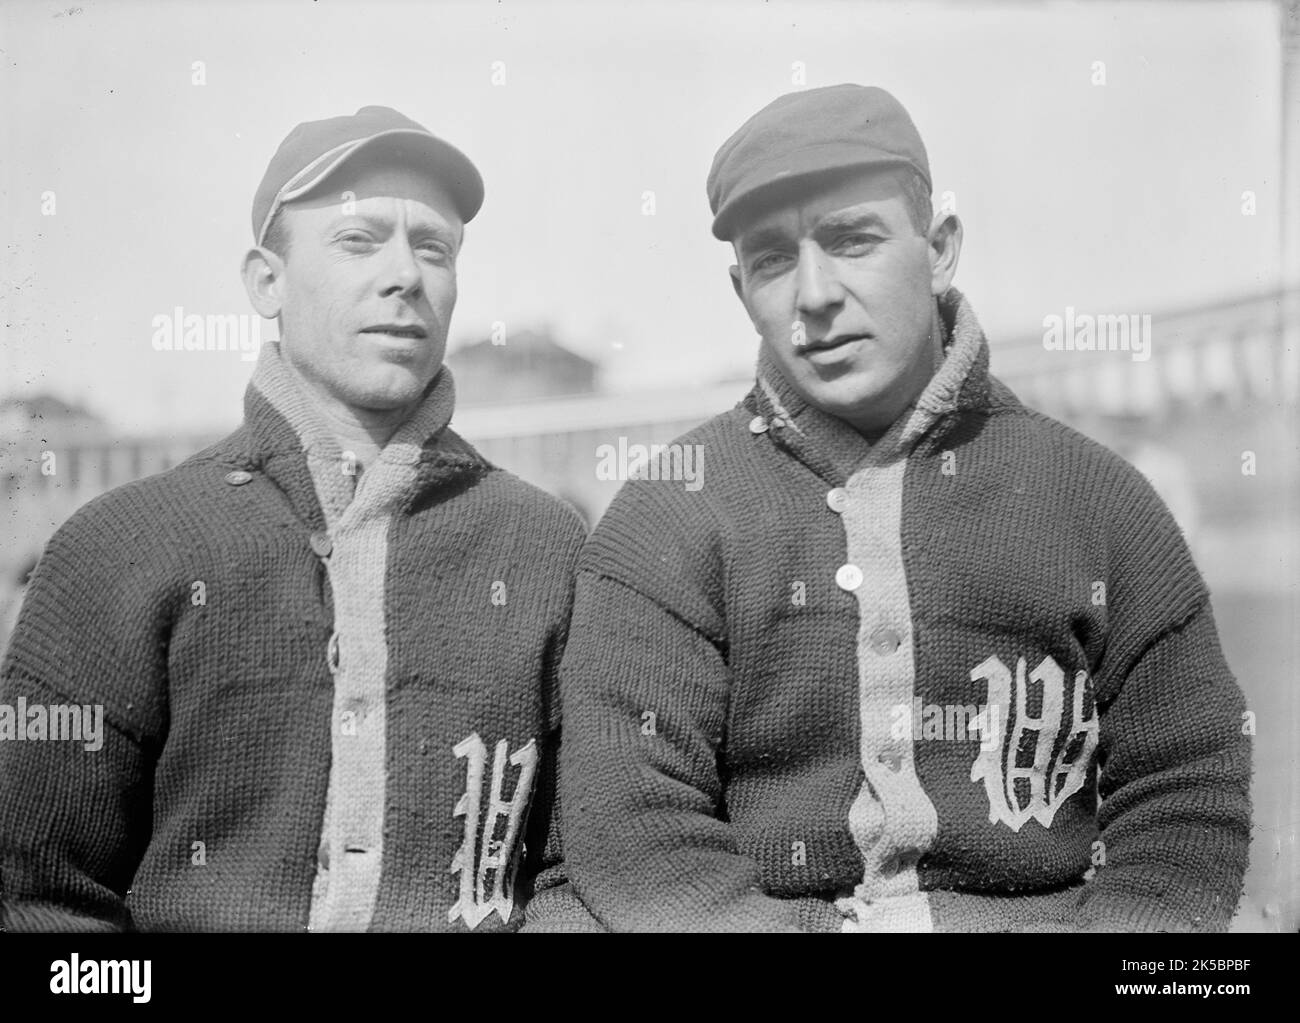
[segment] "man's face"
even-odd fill
[[[942,356],[934,327],[934,297],[946,288],[952,272],[937,269],[930,239],[913,225],[902,178],[891,169],[818,180],[798,194],[750,214],[734,239],[738,266],[731,269],[736,289],[764,344],[793,388],[814,407],[845,420],[870,438],[882,433],[923,390]]]
[[[363,153],[322,184],[318,196],[296,201],[283,209],[289,245],[280,280],[282,354],[318,394],[354,410],[376,412],[399,410],[416,402],[441,366],[457,290],[455,266],[464,228],[450,196],[425,173]]]

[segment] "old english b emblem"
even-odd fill
[[[508,743],[504,739],[496,743],[486,818],[482,823],[482,847],[479,843],[483,783],[488,749],[476,732],[453,746],[454,755],[467,761],[467,787],[455,805],[454,816],[464,816],[464,840],[451,862],[451,873],[459,872],[459,897],[448,913],[450,923],[459,918],[471,929],[495,911],[505,923],[513,910],[518,857],[518,838],[526,817],[539,757],[536,743],[532,740],[508,757],[508,763],[518,771],[510,800],[503,800],[507,762]]]
[[[1016,832],[1032,817],[1048,829],[1059,807],[1083,785],[1098,742],[1098,724],[1090,681],[1085,671],[1075,673],[1068,720],[1063,722],[1065,672],[1050,655],[1028,674],[1028,681],[1041,687],[1041,706],[1037,717],[1028,716],[1027,660],[1018,658],[1014,677],[1004,663],[994,655],[971,670],[971,681],[987,681],[987,729],[1003,740],[983,746],[972,767],[970,781],[983,781],[989,801],[989,822],[1002,822]],[[1014,698],[1014,725],[1009,734],[1007,727]],[[1032,763],[1021,764],[1031,751]],[[1058,741],[1064,727],[1064,742]]]

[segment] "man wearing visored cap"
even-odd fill
[[[553,687],[571,602],[571,567],[585,531],[565,505],[488,463],[447,425],[454,409],[453,381],[443,361],[464,228],[484,199],[481,177],[464,154],[391,108],[365,107],[354,115],[301,124],[280,145],[256,194],[243,282],[258,313],[280,319],[281,341],[262,348],[238,431],[169,472],[115,490],[79,510],[53,537],[36,572],[0,675],[0,705],[102,705],[106,736],[97,752],[69,742],[0,742],[0,922],[7,929],[330,930],[517,929],[543,849],[542,820],[529,821],[529,800],[546,778],[558,710]]]
[[[660,473],[625,485],[580,556],[571,637],[560,673],[566,732],[561,754],[562,835],[570,884],[539,894],[529,926],[628,929],[922,931],[926,930],[1225,930],[1238,902],[1248,855],[1250,754],[1241,693],[1221,654],[1207,592],[1173,519],[1140,474],[1107,450],[1023,404],[989,372],[989,347],[969,302],[953,286],[963,231],[954,213],[931,214],[929,165],[920,137],[902,106],[882,89],[843,85],[784,95],[752,117],[719,149],[707,182],[715,236],[733,245],[732,285],[761,337],[756,384],[742,403],[680,439],[707,449],[711,475],[694,491]]]

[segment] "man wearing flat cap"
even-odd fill
[[[679,439],[707,450],[710,476],[694,491],[653,473],[625,485],[580,556],[572,630],[560,675],[566,731],[560,759],[561,830],[570,885],[546,892],[529,926],[581,926],[580,897],[591,923],[614,930],[1224,930],[1235,910],[1248,857],[1250,753],[1242,695],[1221,654],[1206,588],[1170,515],[1140,474],[1107,450],[1023,404],[989,372],[989,347],[968,301],[952,286],[963,235],[956,215],[931,212],[927,153],[906,111],[883,89],[844,85],[782,96],[751,118],[719,149],[707,182],[715,237],[733,244],[732,284],[761,337],[756,384],[739,405]]]
[[[171,471],[115,490],[79,510],[52,538],[35,574],[0,675],[0,705],[102,707],[105,735],[97,751],[71,742],[0,742],[0,923],[6,928],[309,931],[517,929],[544,840],[528,831],[530,799],[546,777],[557,714],[555,676],[571,603],[571,568],[585,530],[571,509],[487,462],[449,427],[455,393],[444,355],[463,232],[484,199],[481,177],[464,154],[391,108],[365,107],[353,115],[301,124],[280,145],[256,194],[243,282],[257,312],[280,321],[281,341],[264,347],[245,399],[243,426]]]

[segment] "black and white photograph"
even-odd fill
[[[164,1002],[164,960],[100,934],[269,934],[292,957],[296,933],[965,933],[959,948],[989,955],[969,934],[1109,934],[1098,992],[1251,1003],[1246,935],[1300,932],[1300,6],[1293,0],[723,0],[601,3],[591,0],[9,1],[0,8],[0,929],[43,951],[22,984],[48,1000]],[[1160,934],[1203,936],[1161,952]]]

